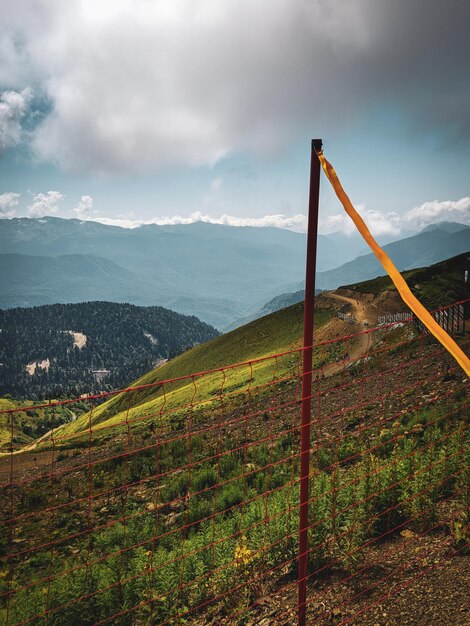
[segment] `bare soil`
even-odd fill
[[[307,591],[307,625],[312,626],[336,626],[349,624],[355,626],[468,626],[470,622],[470,583],[469,556],[454,555],[456,548],[448,534],[441,532],[431,535],[421,535],[405,528],[389,545],[379,545],[369,550],[357,573],[334,572],[324,583],[321,579],[309,583]],[[285,626],[297,624],[297,586],[291,583],[286,591],[267,596],[259,602],[247,622],[246,626]]]

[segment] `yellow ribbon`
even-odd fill
[[[470,376],[470,360],[443,328],[438,324],[427,310],[415,297],[410,290],[407,284],[389,257],[374,239],[363,220],[354,208],[348,196],[342,186],[333,167],[324,156],[322,152],[318,152],[317,154],[323,169],[345,210],[393,282],[404,302],[454,358],[464,370],[467,376]]]

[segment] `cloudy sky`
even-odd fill
[[[311,137],[323,137],[326,156],[335,166],[347,191],[376,234],[396,233],[446,219],[470,224],[470,2],[460,0],[141,0],[0,0],[0,213],[1,217],[54,215],[99,220],[131,226],[146,221],[175,223],[202,219],[234,224],[279,225],[299,230],[305,229]],[[323,231],[349,228],[324,178],[321,199],[321,223]]]

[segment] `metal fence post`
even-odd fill
[[[299,553],[298,558],[298,626],[305,626],[306,620],[306,600],[308,565],[308,530],[310,451],[312,374],[312,355],[314,312],[316,259],[317,245],[320,172],[320,162],[316,153],[322,149],[322,139],[312,139],[311,158],[307,245],[304,316],[302,395],[301,442],[300,459]]]

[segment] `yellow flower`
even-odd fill
[[[239,543],[235,547],[234,553],[235,563],[235,567],[240,567],[240,565],[246,565],[250,563],[253,559],[252,555],[252,551],[248,548],[245,534],[243,535]]]

